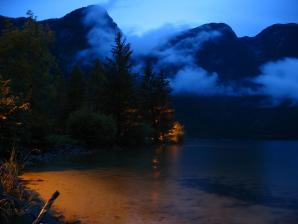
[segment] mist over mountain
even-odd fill
[[[201,68],[211,75],[215,72],[220,81],[226,82],[241,80],[259,75],[261,71],[261,66],[269,62],[282,60],[286,58],[298,58],[298,47],[296,41],[298,37],[298,24],[276,24],[267,28],[254,37],[238,37],[229,25],[222,23],[210,23],[191,29],[187,29],[183,26],[166,25],[158,29],[145,33],[141,36],[128,36],[127,39],[132,42],[132,46],[136,57],[147,57],[156,62],[158,67],[166,70],[170,77],[175,75],[179,71],[195,67]],[[55,54],[62,63],[62,65],[68,64],[69,65],[75,62],[85,62],[94,60],[96,58],[104,58],[109,56],[116,32],[121,30],[105,10],[99,6],[88,6],[71,12],[63,17],[58,19],[50,19],[39,22],[49,27],[55,34],[55,40],[53,48]],[[0,16],[0,29],[4,28],[5,20],[9,20],[14,26],[22,26],[26,19],[24,18],[9,18]]]
[[[53,47],[53,51],[63,69],[69,70],[75,63],[79,63],[83,64],[93,60],[96,58],[104,58],[109,54],[116,32],[120,30],[117,25],[104,9],[99,6],[89,6],[72,11],[63,17],[58,19],[51,19],[40,21],[40,23],[50,28],[54,32],[55,36]],[[22,27],[27,18],[9,18],[0,16],[0,30],[4,29],[7,20],[15,26]]]
[[[163,70],[168,77],[173,91],[178,119],[182,120],[193,135],[208,137],[250,136],[253,132],[255,137],[298,137],[298,43],[298,24],[275,24],[265,29],[253,37],[238,37],[229,25],[222,23],[210,23],[190,29],[168,25],[139,36],[128,36],[127,39],[132,42],[132,47],[135,51],[134,57],[137,69],[141,67],[140,61],[148,60],[154,63],[155,69]],[[76,63],[86,66],[97,58],[104,60],[109,54],[116,32],[121,30],[104,9],[98,6],[90,6],[85,8],[78,9],[58,19],[51,19],[39,22],[54,31],[55,37],[53,51],[63,69],[67,71]],[[5,20],[9,20],[13,25],[21,27],[25,23],[25,18],[12,18],[0,17],[0,31],[4,28]],[[282,117],[282,122],[277,121]]]
[[[268,67],[278,67],[279,72],[284,74],[285,77],[292,76],[297,76],[293,70],[290,73],[286,62],[291,61],[291,67],[297,67],[298,61],[294,58],[298,58],[298,50],[295,41],[298,37],[298,25],[294,24],[274,25],[263,31],[255,37],[250,37],[238,38],[231,28],[225,24],[208,24],[183,32],[172,38],[168,42],[151,53],[151,59],[155,61],[159,67],[167,71],[172,79],[172,86],[176,92],[193,93],[205,95],[223,94],[232,95],[260,94],[256,90],[259,84],[271,84],[266,82],[262,83],[258,77],[263,73],[269,70]],[[280,80],[282,86],[283,80]],[[291,98],[296,100],[296,97]],[[210,89],[206,91],[203,89]]]

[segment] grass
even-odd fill
[[[31,197],[25,190],[22,184],[19,179],[19,175],[21,170],[21,167],[17,160],[17,155],[16,150],[13,149],[11,153],[10,157],[7,161],[0,163],[0,223],[12,223],[15,218],[21,216],[25,214],[27,209],[30,207]]]

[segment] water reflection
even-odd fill
[[[63,158],[53,164],[25,174],[24,178],[30,181],[28,186],[40,193],[42,197],[47,198],[57,189],[61,192],[61,196],[54,207],[65,214],[66,218],[71,220],[79,219],[84,223],[117,223],[121,224],[156,223],[210,223],[279,223],[298,223],[298,142],[258,142],[236,141],[187,141],[183,147],[175,146],[161,146],[156,149],[139,150],[127,152],[102,152],[95,156],[91,155],[83,157]]]

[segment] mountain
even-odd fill
[[[211,23],[200,26],[196,28],[184,31],[166,41],[166,43],[158,47],[157,52],[146,56],[156,61],[160,60],[160,55],[170,50],[174,49],[176,53],[182,53],[187,57],[192,56],[195,64],[200,67],[211,73],[216,71],[221,81],[239,80],[259,74],[259,69],[262,64],[287,57],[298,57],[298,47],[297,43],[298,35],[298,24],[277,24],[267,28],[254,37],[243,37],[239,38],[228,24],[220,23]],[[113,37],[115,32],[120,30],[116,24],[106,11],[93,15],[93,21],[86,21],[86,16],[93,10],[101,11],[104,9],[94,6],[88,6],[71,12],[63,17],[58,19],[52,19],[40,21],[40,23],[49,27],[55,34],[55,38],[53,50],[63,68],[66,65],[71,66],[80,59],[79,54],[84,50],[94,48],[94,40],[90,40],[90,34],[93,31],[99,35],[105,35],[108,33]],[[0,16],[0,31],[4,28],[5,21],[9,21],[15,26],[21,27],[27,19],[23,18],[9,18]],[[174,73],[184,65],[172,63],[168,64],[164,63],[165,70],[170,70],[169,74]],[[108,45],[105,40],[99,36],[96,40],[98,45]],[[91,58],[97,55],[91,55]]]
[[[195,65],[202,68],[210,73],[217,73],[221,81],[229,81],[245,79],[257,76],[260,72],[260,66],[268,62],[282,59],[288,57],[293,57],[298,58],[298,24],[277,24],[267,28],[254,37],[243,37],[239,38],[228,24],[220,23],[210,23],[183,32],[168,40],[167,43],[157,49],[157,52],[153,52],[150,57],[158,61],[161,56],[165,56],[164,52],[174,52],[181,55],[185,58],[191,56]],[[177,63],[163,64],[165,68],[174,73],[182,67]]]
[[[289,57],[298,57],[298,46],[297,42],[298,36],[298,24],[292,23],[287,24],[276,24],[269,27],[265,29],[255,37],[244,37],[240,39],[242,43],[249,47],[252,51],[259,64],[265,63],[265,62],[278,60],[282,58]]]
[[[223,86],[235,87],[244,89],[247,87],[258,90],[261,86],[251,81],[260,76],[264,64],[290,58],[298,58],[298,24],[276,24],[267,28],[254,37],[238,37],[229,25],[221,23],[212,23],[185,31],[173,37],[153,52],[149,58],[156,63],[161,62],[161,67],[174,77],[182,71],[187,77],[187,71],[182,68],[199,67],[207,71],[206,75],[199,79],[186,77],[182,82],[189,80],[187,89],[193,88],[194,82],[208,82],[216,73],[219,80],[215,80],[217,87],[210,85],[205,88],[219,88]],[[194,92],[181,93],[174,95],[174,104],[176,111],[176,118],[184,123],[189,136],[208,138],[276,138],[280,139],[291,138],[298,138],[298,106],[290,100],[286,100],[274,106],[274,96],[266,95],[257,91],[252,94],[237,94],[228,95],[224,93],[212,95],[199,95]],[[267,77],[267,82],[272,77],[273,83],[283,81],[275,78],[273,69]],[[281,83],[271,91],[278,91],[283,88]],[[292,77],[298,75],[292,68],[285,68],[290,70]],[[195,70],[192,76],[199,76],[199,70]]]
[[[97,8],[97,6],[88,6],[73,11],[61,18],[57,19],[50,19],[38,22],[44,25],[54,32],[55,38],[53,45],[53,52],[57,58],[62,68],[67,69],[71,67],[76,62],[80,59],[78,54],[85,50],[93,47],[88,37],[88,34],[93,31],[94,27],[101,29],[105,32],[110,32],[113,37],[116,31],[120,30],[117,25],[113,20],[108,14],[108,13],[101,8]],[[0,16],[0,31],[5,28],[5,25],[8,21],[14,25],[12,26],[22,27],[27,19],[25,18],[11,18]],[[101,12],[94,15],[94,21],[86,20],[88,13],[92,10]],[[101,23],[103,25],[101,27],[97,26],[97,23]],[[98,43],[101,44],[107,44],[105,43]]]
[[[249,95],[236,94],[232,95],[222,93],[227,90],[222,88],[226,86],[242,88],[246,87],[258,89],[259,85],[249,81],[256,78],[261,74],[263,65],[269,62],[274,62],[288,58],[298,58],[298,24],[275,24],[265,29],[253,37],[238,37],[229,25],[222,23],[211,23],[181,32],[164,41],[149,54],[135,59],[136,61],[145,59],[152,60],[154,64],[165,71],[169,78],[173,78],[185,68],[193,69],[200,68],[207,72],[202,75],[205,80],[193,79],[209,85],[205,88],[219,88],[220,92],[214,95],[178,94],[174,96],[174,104],[176,111],[176,118],[184,123],[190,136],[212,138],[244,138],[248,137],[259,138],[298,138],[298,106],[290,100],[283,101],[279,104],[272,105],[264,104],[274,100],[274,96],[259,92]],[[121,30],[107,12],[100,8],[92,6],[76,10],[58,19],[50,19],[39,22],[45,25],[55,32],[55,40],[52,49],[64,71],[68,71],[77,62],[85,65],[88,61],[98,57],[103,58],[108,55],[116,31]],[[3,30],[7,21],[18,27],[22,27],[27,19],[23,18],[9,18],[0,16],[0,32]],[[291,76],[298,74],[292,68]],[[192,86],[194,81],[190,78]],[[194,75],[198,75],[196,69]]]

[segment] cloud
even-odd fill
[[[285,100],[292,100],[296,105],[298,102],[298,59],[294,58],[286,58],[276,62],[271,62],[266,64],[262,66],[261,71],[261,75],[254,79],[253,82],[261,85],[258,91],[258,93],[270,96],[274,104],[278,104]]]
[[[221,84],[217,73],[210,73],[196,65],[199,59],[196,54],[207,41],[215,41],[222,36],[221,31],[209,29],[206,25],[204,29],[190,33],[181,33],[185,36],[179,40],[177,33],[186,28],[185,26],[176,26],[168,24],[158,28],[147,32],[141,35],[128,35],[128,40],[132,45],[135,55],[148,55],[149,53],[159,59],[155,65],[157,69],[164,69],[172,66],[176,68],[171,75],[170,84],[173,89],[174,94],[189,93],[205,96],[216,95],[241,96],[260,95],[267,96],[273,106],[280,104],[285,100],[291,100],[295,105],[298,104],[298,58],[287,58],[278,61],[265,64],[261,67],[261,74],[250,81],[260,86],[255,89],[241,86],[241,84],[229,83]],[[87,36],[90,47],[80,52],[78,58],[89,60],[93,57],[98,57],[103,58],[109,55],[114,41],[115,33],[119,30],[116,25],[111,25],[113,22],[102,7],[98,6],[93,6],[86,9],[83,22],[86,26],[91,28]]]
[[[170,41],[166,42],[163,47],[157,48],[151,54],[158,58],[156,66],[159,69],[164,69],[173,66],[178,69],[170,80],[169,79],[174,94],[186,93],[190,94],[205,95],[230,94],[233,92],[226,87],[219,85],[218,74],[214,73],[209,73],[203,69],[196,65],[195,53],[200,50],[205,42],[210,41],[215,41],[222,35],[220,31],[209,30],[206,25],[205,29],[195,33],[187,33],[188,37],[184,37],[179,40],[180,36],[176,37]],[[181,34],[185,35],[186,33]]]
[[[85,9],[84,13],[83,22],[85,26],[91,28],[87,35],[87,39],[90,46],[89,48],[79,52],[78,57],[80,59],[85,59],[85,60],[96,57],[104,58],[110,55],[112,46],[113,45],[116,33],[118,30],[117,26],[109,16],[104,8],[100,6],[90,6]]]
[[[181,39],[182,40],[178,41],[171,46],[171,42],[167,44],[166,48],[162,48],[152,53],[159,58],[158,66],[162,68],[165,64],[165,66],[173,65],[182,67],[186,66],[190,66],[195,67],[195,56],[194,54],[200,50],[205,42],[212,40],[214,41],[222,35],[221,32],[212,30],[202,30],[194,35],[189,35],[189,37]]]
[[[185,25],[180,25],[166,24],[158,28],[150,30],[141,34],[133,34],[134,30],[133,30],[129,33],[127,33],[127,39],[129,43],[131,43],[133,49],[135,54],[138,55],[143,55],[151,53],[154,49],[166,43],[170,38],[174,36],[180,32],[189,28],[189,27]]]
[[[218,77],[216,73],[209,74],[204,70],[202,68],[196,67],[186,67],[184,68],[178,72],[174,78],[170,80],[170,86],[172,87],[173,91],[174,94],[187,93],[195,93],[201,95],[212,95],[216,93],[217,91],[217,87],[216,86],[218,81]]]
[[[221,31],[214,31],[210,26],[206,25],[200,30],[189,33],[188,28],[190,28],[185,25],[176,26],[178,25],[167,24],[167,25],[149,31],[141,35],[128,35],[128,40],[131,44],[136,60],[136,65],[133,67],[136,72],[144,66],[140,56],[151,56],[157,59],[155,66],[155,70],[164,70],[168,71],[169,68],[176,68],[175,74],[171,73],[170,76],[176,76],[181,70],[181,73],[197,67],[195,63],[195,53],[200,50],[204,43],[211,40],[215,41],[222,35]],[[188,37],[179,38],[183,35],[187,35]],[[181,40],[176,41],[177,38]]]
[[[279,61],[266,63],[261,68],[261,74],[255,78],[249,81],[256,84],[260,87],[254,89],[241,86],[241,83],[223,83],[219,81],[217,73],[209,73],[203,69],[197,66],[187,66],[177,72],[174,78],[170,79],[170,83],[174,94],[181,94],[185,93],[190,94],[194,94],[202,96],[222,95],[229,96],[266,96],[270,98],[263,102],[262,106],[275,106],[279,105],[286,100],[290,100],[293,105],[298,105],[298,59],[294,58],[286,58]]]
[[[174,78],[170,79],[170,85],[173,90],[173,94],[194,94],[202,96],[225,95],[234,95],[235,93],[231,85],[224,85],[219,82],[218,75],[217,73],[209,73],[202,68],[195,66],[197,67],[186,67],[182,69],[176,74]]]
[[[110,10],[115,7],[116,7],[117,1],[118,0],[101,0],[103,1],[99,2],[100,7],[101,7],[108,11],[109,10]]]

